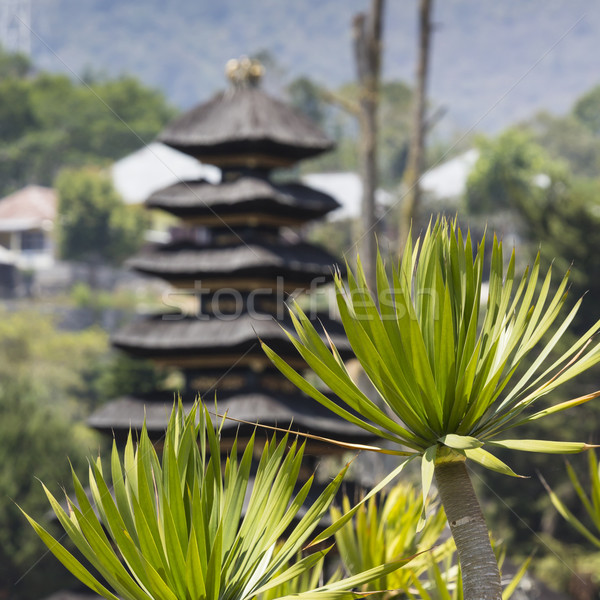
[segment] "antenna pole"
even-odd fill
[[[29,56],[31,53],[31,0],[0,0],[0,44],[4,50],[13,53],[21,53]]]

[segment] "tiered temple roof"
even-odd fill
[[[132,355],[180,368],[185,375],[184,401],[191,402],[198,391],[211,403],[216,391],[219,411],[242,421],[261,423],[343,440],[364,441],[367,435],[291,387],[288,381],[272,366],[260,348],[259,337],[297,368],[305,366],[287,335],[294,330],[284,305],[287,295],[331,281],[336,257],[283,228],[298,227],[339,207],[332,197],[298,183],[274,183],[270,178],[272,168],[286,166],[332,148],[332,142],[305,117],[257,88],[260,66],[246,59],[227,65],[234,87],[177,118],[159,135],[159,140],[178,150],[222,168],[222,182],[214,185],[203,180],[181,182],[152,194],[146,203],[149,208],[166,210],[183,220],[169,244],[151,246],[129,261],[129,265],[140,272],[162,278],[193,299],[191,312],[170,312],[136,319],[112,337],[114,346]],[[125,429],[141,427],[145,416],[147,428],[158,438],[162,435],[173,400],[172,394],[157,391],[146,396],[125,396],[104,406],[92,416],[89,423],[100,430],[124,433]],[[345,359],[352,355],[340,324],[325,314],[315,314]],[[227,420],[221,431],[221,439],[248,434],[254,427]],[[321,454],[327,447],[317,441],[313,445]]]
[[[233,365],[266,368],[272,365],[260,347],[259,339],[287,358],[291,364],[301,368],[305,364],[292,346],[287,333],[295,331],[287,314],[279,320],[266,313],[254,314],[247,312],[227,314],[224,309],[221,317],[217,318],[205,312],[194,316],[177,313],[167,313],[139,319],[127,325],[113,336],[112,341],[116,347],[140,358],[149,358],[163,365],[213,369],[218,366],[228,369]],[[350,357],[349,346],[340,323],[321,313],[319,317],[329,336],[343,356]]]
[[[240,166],[271,168],[291,165],[300,160],[315,156],[334,147],[332,141],[306,117],[278,100],[274,99],[252,83],[252,79],[240,77],[236,85],[178,117],[159,135],[158,140],[168,146],[195,157],[204,162],[221,167]]]
[[[339,207],[339,203],[328,195],[297,182],[290,182],[282,184],[272,183],[267,177],[256,174],[250,175],[242,174],[236,179],[215,184],[202,180],[181,182],[153,193],[146,202],[147,207],[161,209],[194,224],[220,227],[226,225],[231,227],[252,225],[279,226],[299,226],[308,221],[322,217]]]
[[[204,244],[192,240],[176,241],[163,245],[158,245],[128,261],[128,265],[140,272],[165,279],[177,287],[195,287],[198,280],[206,289],[217,289],[235,283],[235,289],[250,290],[271,285],[274,290],[279,277],[285,279],[286,289],[306,288],[319,276],[321,284],[331,281],[333,276],[333,265],[336,260],[330,253],[318,247],[301,241],[292,243],[264,234],[244,237],[243,243],[234,235],[226,236],[230,239]]]

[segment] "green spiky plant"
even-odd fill
[[[559,513],[570,525],[595,546],[600,549],[600,466],[595,452],[591,451],[588,455],[588,470],[590,482],[590,493],[586,493],[585,489],[572,466],[567,462],[567,473],[572,486],[582,504],[584,509],[592,523],[592,527],[587,526],[573,514],[560,498],[549,486],[542,476],[541,480],[547,491],[554,506]]]
[[[565,301],[568,275],[563,278],[555,292],[551,293],[551,270],[541,278],[539,260],[516,282],[514,250],[505,269],[502,243],[493,239],[487,299],[483,307],[484,259],[485,238],[475,249],[469,233],[465,239],[456,221],[437,220],[414,245],[409,239],[399,265],[394,265],[389,277],[380,256],[376,264],[377,290],[369,291],[360,261],[354,273],[348,268],[348,284],[336,276],[336,295],[342,322],[355,354],[380,397],[381,405],[369,400],[352,379],[333,344],[325,344],[305,314],[295,305],[292,314],[297,335],[289,337],[310,367],[341,400],[341,405],[332,402],[267,346],[262,346],[275,365],[299,388],[348,421],[392,443],[394,450],[370,447],[377,451],[421,459],[423,493],[426,497],[434,476],[459,554],[466,600],[501,600],[501,586],[498,566],[490,545],[488,530],[465,464],[468,460],[508,475],[517,475],[492,452],[500,448],[531,452],[572,453],[588,449],[586,443],[507,438],[507,431],[598,397],[599,392],[533,411],[534,405],[551,392],[600,360],[600,344],[591,341],[600,321],[554,361],[549,356],[572,321],[581,303],[559,319]],[[525,357],[531,361],[527,368],[523,368]]]
[[[300,594],[308,590],[316,589],[322,585],[325,578],[325,557],[322,557],[313,567],[303,572],[300,576],[281,583],[273,587],[257,596],[256,600],[275,600],[287,596]],[[341,579],[341,572],[338,568],[329,579],[327,583],[332,583]],[[290,567],[288,563],[282,567],[282,571]]]
[[[387,493],[381,492],[382,498],[373,497],[355,510],[353,519],[335,534],[336,542],[346,573],[355,574],[386,562],[396,556],[417,555],[407,566],[363,585],[362,591],[388,590],[376,596],[385,600],[415,599],[416,592],[422,600],[463,600],[463,591],[459,568],[455,559],[456,548],[452,538],[442,541],[441,537],[446,525],[446,516],[436,500],[431,500],[428,508],[432,516],[428,518],[421,532],[417,531],[422,511],[422,499],[417,489],[411,484],[400,482],[392,487]],[[529,565],[531,558],[526,560],[503,591],[502,599],[507,600],[512,596]],[[500,567],[505,557],[505,549],[496,545],[494,551]],[[339,508],[332,507],[330,511],[335,522],[343,515]],[[342,509],[347,513],[351,511],[349,499],[344,495]]]
[[[464,594],[462,582],[460,565],[454,564],[452,555],[447,556],[439,563],[429,554],[428,561],[427,578],[419,577],[413,569],[409,571],[411,578],[412,585],[407,594],[408,600],[464,600]],[[532,560],[530,555],[522,564],[511,580],[504,589],[502,593],[502,600],[509,600],[516,591]],[[499,550],[498,563],[501,567],[505,557],[504,550]]]
[[[423,501],[417,487],[401,481],[379,497],[373,497],[356,511],[351,521],[345,524],[335,535],[336,544],[346,572],[350,574],[356,574],[387,562],[397,556],[419,555],[406,567],[363,585],[361,589],[365,591],[389,590],[378,597],[385,599],[404,598],[414,575],[419,576],[429,567],[430,553],[421,553],[430,549],[434,560],[442,560],[445,556],[454,554],[455,548],[451,537],[446,541],[439,540],[446,526],[445,514],[434,506],[429,508],[433,513],[421,532],[417,532]],[[334,506],[330,509],[331,519],[335,522],[352,510],[349,497],[343,496],[341,508]],[[429,505],[435,502],[428,500]]]
[[[106,585],[32,518],[25,515],[50,550],[74,575],[95,592],[110,600],[248,600],[277,588],[285,590],[284,584],[312,569],[328,551],[320,550],[294,561],[328,510],[344,474],[345,469],[331,482],[302,518],[293,526],[312,484],[312,477],[294,494],[304,449],[285,437],[278,443],[274,438],[264,446],[252,489],[248,489],[254,446],[253,437],[238,461],[235,442],[223,473],[218,437],[207,410],[196,404],[186,417],[180,401],[171,416],[165,438],[161,462],[144,427],[136,448],[130,433],[122,461],[114,444],[110,464],[110,479],[100,459],[90,462],[89,481],[94,503],[94,510],[77,475],[73,472],[75,500],[67,498],[68,510],[64,510],[56,498],[45,488],[50,503],[66,533],[84,557],[104,580]],[[355,576],[284,597],[302,600],[332,600],[360,597],[351,588],[405,565],[408,559],[402,558]],[[284,532],[290,532],[276,553],[275,548]]]

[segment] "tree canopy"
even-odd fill
[[[573,108],[573,114],[580,122],[590,129],[593,134],[600,135],[600,85],[597,85],[577,100]]]
[[[597,251],[600,240],[600,182],[597,165],[600,154],[600,142],[591,129],[575,116],[574,111],[564,117],[541,113],[520,128],[512,128],[491,139],[479,139],[480,157],[468,181],[465,199],[469,221],[486,221],[490,228],[503,229],[505,234],[516,234],[515,239],[524,250],[528,249],[530,260],[539,250],[542,264],[547,268],[551,263],[556,274],[570,271],[569,303],[585,295],[584,301],[564,342],[565,348],[598,318],[597,304],[594,300],[600,293],[600,262]],[[553,511],[547,498],[542,494],[538,503],[532,504],[527,496],[523,496],[523,483],[497,482],[491,477],[491,489],[501,489],[508,504],[531,526],[559,536],[562,542],[570,540],[571,533],[550,517]],[[570,425],[556,418],[528,425],[525,433],[529,436],[550,437],[559,427],[596,444],[600,413],[596,403],[581,408],[580,419]],[[503,522],[504,538],[523,541],[530,532],[497,509],[493,520]],[[553,469],[553,461],[537,458],[535,465],[554,486],[560,487],[563,483]],[[569,384],[568,394],[579,395],[587,385],[597,385],[597,369],[583,377],[579,384]],[[515,464],[517,470],[531,469],[531,462],[518,458]],[[542,492],[541,484],[536,482],[538,492]]]
[[[600,211],[599,204],[600,180],[571,174],[567,161],[551,157],[546,148],[537,143],[529,131],[509,129],[494,139],[481,139],[479,143],[480,157],[468,179],[465,200],[468,213],[492,220],[497,212],[512,213],[522,243],[528,244],[534,252],[540,251],[543,263],[549,265],[552,261],[560,271],[572,270],[572,296],[579,297],[590,291],[594,294],[600,293],[600,263],[597,258],[597,245],[600,241]],[[579,323],[583,326],[591,324],[593,317],[588,304],[580,314]],[[564,148],[558,141],[555,148]]]
[[[539,204],[541,197],[547,197],[553,188],[566,179],[567,174],[563,164],[550,158],[541,146],[537,145],[526,132],[516,129],[509,129],[493,140],[480,138],[478,145],[480,156],[468,178],[465,198],[467,209],[470,214],[488,215],[495,212],[508,210],[533,203]]]
[[[103,260],[116,265],[137,250],[143,241],[143,234],[147,224],[146,214],[138,207],[125,205],[115,190],[108,176],[93,167],[80,169],[64,169],[57,178],[55,184],[59,200],[58,211],[58,232],[59,254],[63,259],[83,261],[93,263]]]
[[[86,410],[83,397],[90,406],[100,399],[99,381],[108,357],[107,334],[96,328],[74,333],[56,329],[53,319],[36,311],[18,311],[0,315],[0,450],[0,595],[5,598],[39,598],[68,583],[52,560],[40,560],[44,555],[43,546],[23,520],[15,503],[34,511],[46,512],[45,497],[34,475],[43,475],[54,489],[67,481],[69,471],[64,459],[67,455],[76,468],[83,468],[88,451],[98,447],[99,440],[82,422]]]
[[[0,195],[31,183],[49,186],[60,169],[66,166],[77,167],[92,164],[103,164],[122,157],[151,141],[175,112],[160,92],[148,88],[132,76],[122,76],[113,80],[95,76],[88,77],[87,81],[74,81],[67,76],[35,71],[28,59],[20,54],[13,55],[0,50],[0,136],[3,142],[0,152]]]
[[[336,141],[336,150],[308,162],[305,166],[312,171],[339,170],[355,170],[357,166],[356,148],[358,131],[355,110],[359,97],[359,91],[356,84],[346,84],[334,90],[328,90],[308,77],[299,77],[288,84],[286,89],[290,103],[304,113],[327,132]],[[410,108],[412,97],[412,90],[405,82],[397,80],[383,81],[380,91],[380,107],[378,113],[378,135],[379,175],[383,185],[393,185],[398,183],[403,175],[408,147]]]

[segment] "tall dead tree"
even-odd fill
[[[359,159],[360,171],[363,187],[362,200],[361,235],[360,253],[366,276],[371,289],[375,289],[376,236],[377,221],[375,210],[375,194],[377,187],[377,112],[379,100],[380,75],[381,71],[382,19],[384,0],[372,0],[369,14],[361,13],[355,16],[353,23],[353,33],[354,49],[359,87],[359,109],[358,113],[360,126]]]
[[[431,15],[433,0],[419,0],[419,40],[417,64],[416,82],[408,163],[405,176],[405,182],[407,191],[402,203],[399,230],[399,252],[402,253],[409,234],[412,222],[419,206],[421,194],[420,179],[423,170],[426,127],[425,115],[426,107],[426,89],[429,59],[431,24]]]

